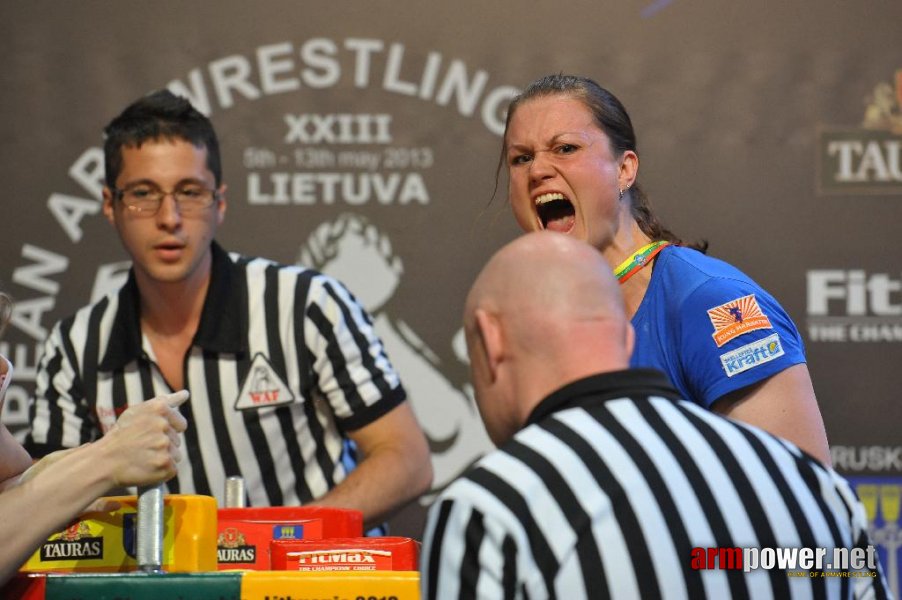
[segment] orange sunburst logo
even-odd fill
[[[715,331],[712,336],[717,346],[720,347],[731,340],[745,333],[760,329],[770,329],[772,326],[767,316],[761,311],[754,294],[751,294],[731,301],[708,310],[707,312]]]

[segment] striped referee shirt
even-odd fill
[[[192,398],[180,408],[190,424],[182,442],[188,459],[180,462],[177,476],[166,484],[170,493],[214,495],[222,504],[226,476],[243,476],[251,506],[299,505],[321,496],[345,478],[354,461],[348,461],[344,434],[371,423],[404,401],[405,394],[365,311],[340,282],[311,270],[226,253],[214,242],[210,283],[197,333],[184,360],[184,382]],[[102,436],[128,406],[171,391],[155,362],[152,347],[139,329],[139,292],[132,273],[123,288],[55,325],[45,343],[39,368],[26,448],[36,457],[58,449],[74,447]]]
[[[424,538],[421,585],[424,598],[560,598],[573,599],[636,598],[884,598],[888,592],[879,567],[855,577],[772,569],[693,569],[693,549],[826,548],[829,562],[833,548],[868,548],[864,509],[844,479],[791,445],[759,429],[726,419],[680,399],[661,373],[650,370],[631,370],[592,376],[567,385],[543,400],[531,414],[528,424],[507,443],[485,457],[444,491],[430,509]]]

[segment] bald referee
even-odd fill
[[[477,403],[491,439],[499,446],[445,490],[429,511],[421,562],[423,598],[755,598],[886,598],[888,593],[875,551],[867,536],[865,511],[844,479],[791,444],[754,427],[732,421],[682,400],[660,372],[628,368],[633,332],[624,314],[617,284],[601,255],[584,243],[556,233],[540,232],[521,237],[498,252],[481,272],[467,299],[464,322]],[[775,565],[778,550],[785,564]]]

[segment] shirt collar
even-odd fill
[[[534,408],[527,421],[526,425],[537,423],[554,413],[572,407],[601,403],[608,400],[628,397],[659,396],[671,399],[675,401],[680,399],[679,394],[662,372],[652,369],[640,368],[604,373],[583,378],[565,385],[549,395]]]
[[[198,328],[191,345],[215,352],[226,353],[239,353],[246,350],[245,335],[248,320],[246,296],[247,292],[239,267],[231,260],[226,252],[214,241],[211,246],[211,278]],[[98,367],[102,371],[111,371],[122,367],[143,355],[140,321],[140,295],[132,266],[129,272],[128,280],[118,293],[118,310],[113,323],[106,352]]]

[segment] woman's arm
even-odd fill
[[[806,364],[796,364],[756,384],[732,392],[718,399],[712,406],[712,410],[721,414],[759,427],[769,432],[792,442],[827,466],[832,464],[824,425]]]
[[[0,549],[0,584],[15,572],[41,542],[82,512],[93,501],[114,487],[153,484],[170,479],[176,472],[176,462],[179,458],[179,433],[187,428],[185,420],[173,407],[187,399],[187,392],[151,400],[129,409],[107,435],[96,442],[59,453],[35,464],[33,470],[25,474],[19,484],[0,494],[0,539],[5,540]]]

